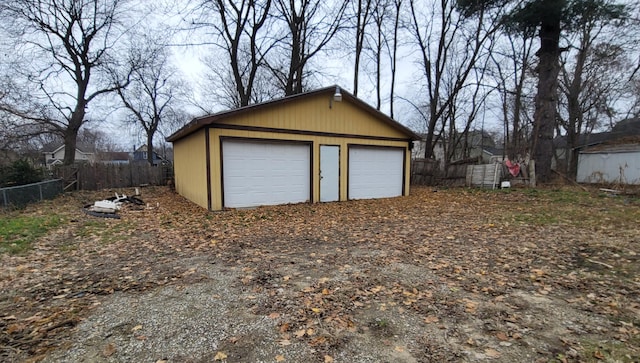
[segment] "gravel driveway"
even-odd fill
[[[440,191],[417,187],[408,198],[311,205],[307,204],[207,213],[164,188],[144,189],[145,207],[123,209],[120,220],[88,218],[70,206],[64,216],[66,224],[35,243],[31,252],[21,256],[2,255],[4,268],[0,279],[2,339],[0,355],[5,361],[90,362],[484,362],[639,361],[638,230],[634,223],[640,216],[640,204],[572,191],[528,191],[494,192],[459,189]],[[68,195],[54,204],[43,204],[21,213],[55,213],[61,205],[82,205],[97,194]]]

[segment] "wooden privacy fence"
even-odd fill
[[[466,185],[465,184],[467,169],[467,164],[457,165],[448,165],[443,171],[439,162],[433,159],[412,159],[411,179],[411,183],[419,185],[435,185],[458,186]]]
[[[535,160],[529,160],[528,164],[520,163],[520,172],[515,176],[510,175],[506,166],[502,163],[478,164],[477,158],[458,161],[445,166],[443,170],[437,161],[432,159],[416,159],[412,160],[411,178],[411,184],[453,186],[486,187],[496,188],[501,187],[501,181],[509,181],[510,186],[517,185],[522,185],[535,187]]]
[[[431,185],[434,183],[438,169],[438,162],[433,159],[413,159],[411,165],[411,184],[427,185]]]
[[[140,163],[118,164],[103,164],[99,163],[91,164],[87,163],[69,166],[62,166],[58,167],[54,170],[54,174],[65,181],[65,190],[98,190],[108,188],[118,188],[131,187],[145,185],[167,185],[173,178],[173,169],[169,166],[153,166],[142,162]]]

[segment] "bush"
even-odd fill
[[[21,185],[39,182],[43,180],[41,170],[33,167],[28,161],[24,160],[18,160],[7,166],[0,167],[0,187],[5,187]]]

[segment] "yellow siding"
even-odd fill
[[[203,129],[175,142],[174,143],[174,170],[176,191],[181,195],[204,208],[208,208],[206,168],[206,159],[205,130]]]
[[[291,102],[277,104],[254,111],[238,115],[218,122],[222,124],[230,124],[244,126],[310,131],[340,134],[374,136],[406,139],[407,135],[378,119],[354,104],[346,101],[340,102],[331,101],[331,97],[326,94],[315,95],[315,96],[301,99]]]
[[[348,144],[367,145],[400,147],[405,149],[405,186],[404,190],[405,196],[409,195],[410,179],[410,152],[407,147],[407,141],[393,141],[352,138],[316,136],[238,130],[210,129],[210,138],[212,197],[212,210],[222,209],[221,164],[221,150],[220,137],[232,137],[285,140],[308,141],[313,142],[312,154],[313,158],[313,168],[312,172],[313,186],[313,202],[318,202],[320,198],[320,182],[319,178],[320,170],[320,145],[340,145],[340,201],[347,201],[347,180]]]

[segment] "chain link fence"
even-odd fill
[[[12,187],[0,188],[0,208],[10,209],[23,207],[30,203],[41,201],[47,199],[52,199],[61,194],[63,191],[64,184],[62,179],[58,179]]]

